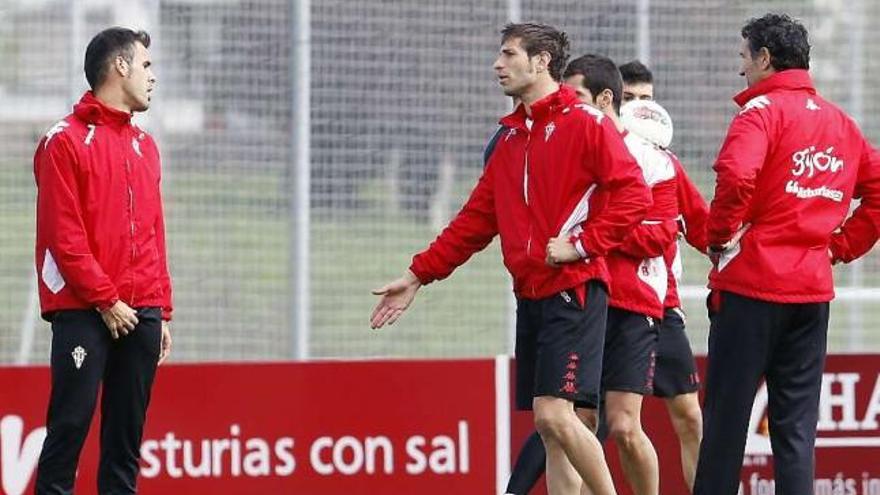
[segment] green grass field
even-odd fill
[[[395,325],[377,332],[369,329],[368,318],[377,299],[369,291],[399,275],[409,264],[411,254],[423,248],[437,234],[429,226],[392,207],[385,184],[376,179],[362,183],[359,192],[365,208],[330,215],[316,209],[311,228],[311,356],[331,358],[487,356],[507,352],[512,309],[509,278],[501,263],[497,242],[475,257],[448,280],[424,288],[408,313]],[[171,265],[175,283],[175,360],[257,360],[290,358],[294,353],[290,322],[294,310],[290,284],[290,228],[282,175],[268,173],[171,171],[166,174],[165,192]],[[0,362],[11,362],[19,345],[19,330],[27,302],[33,252],[33,186],[30,167],[7,166],[0,169],[0,305]],[[880,314],[873,303],[834,302],[829,349],[857,351],[880,350]],[[705,351],[708,325],[702,300],[685,300],[694,349]],[[684,253],[686,284],[704,286],[709,262],[688,248]],[[47,325],[40,321],[31,360],[43,363],[48,341]],[[457,181],[455,195],[464,198],[474,178],[464,176]],[[878,283],[878,271],[867,268],[864,283]],[[842,266],[838,283],[847,284],[851,269]]]

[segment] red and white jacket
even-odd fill
[[[630,231],[622,244],[608,255],[607,261],[611,278],[609,306],[661,319],[668,287],[668,271],[663,255],[674,244],[678,228],[677,221],[676,176],[671,158],[663,151],[635,134],[624,132],[623,137],[628,149],[639,165],[646,183],[651,189],[652,203],[644,220]]]
[[[34,172],[37,188],[36,268],[38,273],[41,308],[44,318],[53,311],[69,309],[109,308],[119,299],[134,307],[160,307],[165,320],[171,319],[171,281],[167,267],[163,212],[160,191],[160,158],[155,144],[150,136],[131,123],[131,115],[108,107],[87,91],[75,108],[73,113],[54,125],[38,145],[34,159]]]
[[[745,229],[740,241],[727,248],[710,275],[709,287],[767,301],[785,303],[827,302],[834,297],[829,248],[832,233],[842,224],[854,196],[862,198],[862,206],[877,226],[880,198],[880,160],[853,120],[842,111],[816,93],[807,70],[785,70],[771,76],[737,95],[734,100],[743,108],[733,120],[714,167],[717,173],[717,183],[707,228],[707,238],[710,246],[723,246],[732,240],[738,230]]]
[[[598,111],[579,103],[573,89],[563,84],[559,90],[532,105],[532,121],[529,126],[523,105],[500,121],[508,130],[498,143],[482,175],[463,208],[429,247],[414,257],[410,269],[423,284],[448,277],[453,270],[490,243],[496,234],[500,235],[504,263],[513,277],[514,289],[519,297],[529,299],[545,298],[564,290],[575,288],[583,301],[583,282],[592,279],[602,280],[607,286],[609,278],[604,256],[621,243],[628,232],[643,219],[651,200],[638,165],[628,152],[613,123]],[[545,263],[547,243],[550,237],[573,236],[587,256],[579,261],[552,268]],[[602,193],[594,196],[608,196],[600,203],[594,199],[593,191]]]
[[[667,151],[673,163],[676,173],[678,218],[680,231],[686,242],[699,251],[705,254],[707,250],[706,231],[706,223],[708,219],[709,209],[708,205],[697,188],[691,180],[677,157],[672,152]],[[682,270],[680,241],[671,244],[664,254],[664,259],[669,270],[668,285],[669,286],[664,306],[666,308],[676,308],[681,306],[678,289],[682,276]]]

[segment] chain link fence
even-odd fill
[[[428,243],[462,203],[482,170],[482,148],[510,103],[496,86],[491,67],[498,49],[500,28],[511,18],[552,23],[569,32],[574,56],[587,52],[605,53],[621,63],[640,57],[654,69],[656,98],[670,111],[677,129],[673,147],[705,194],[712,194],[711,165],[735,108],[730,98],[745,84],[737,74],[739,29],[748,17],[781,10],[805,21],[813,41],[812,73],[821,92],[854,115],[872,140],[880,140],[880,114],[875,96],[880,89],[880,33],[867,28],[880,18],[880,5],[866,0],[852,1],[576,0],[314,1],[307,6],[309,33],[296,28],[303,5],[295,0],[11,0],[0,6],[0,231],[0,363],[45,363],[48,355],[48,325],[37,316],[33,262],[34,190],[31,159],[35,144],[48,127],[64,115],[86,87],[80,66],[89,37],[110,24],[131,24],[151,31],[158,85],[153,108],[139,121],[157,137],[162,153],[170,259],[175,285],[174,360],[277,360],[306,355],[317,358],[486,356],[509,351],[512,310],[509,281],[495,243],[444,282],[423,289],[415,305],[399,323],[378,333],[368,330],[368,317],[376,300],[369,290],[402,273],[413,254]],[[830,351],[880,351],[880,312],[877,308],[880,266],[874,254],[859,263],[835,268],[840,295],[832,307]],[[686,309],[694,348],[704,352],[708,325],[701,300],[708,264],[691,249],[685,252]],[[293,137],[308,111],[308,168],[303,170],[302,146]],[[294,192],[302,179],[308,178],[309,210],[298,209]],[[308,239],[307,268],[295,255],[298,239]],[[308,92],[297,92],[304,61],[308,69]],[[308,314],[307,334],[296,323],[299,314]],[[308,286],[297,284],[297,274],[307,274]]]

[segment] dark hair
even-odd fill
[[[120,27],[113,27],[104,30],[97,34],[89,43],[85,53],[84,70],[86,78],[92,90],[98,89],[105,81],[111,64],[119,55],[130,64],[134,57],[134,47],[136,42],[141,43],[147,49],[150,45],[150,35],[144,31],[137,31]]]
[[[778,71],[789,69],[809,69],[810,49],[807,30],[802,24],[785,14],[774,14],[770,13],[758,18],[751,18],[741,30],[742,37],[748,41],[750,54],[753,58],[763,47],[768,49],[771,66]]]
[[[580,74],[584,77],[584,85],[595,98],[598,94],[607,89],[612,92],[612,100],[615,111],[619,111],[621,103],[623,82],[620,72],[615,64],[610,58],[596,54],[586,54],[572,61],[565,70],[564,77],[568,78]]]
[[[503,43],[513,38],[519,38],[523,48],[530,57],[546,51],[550,56],[549,71],[552,78],[557,81],[561,81],[561,76],[569,56],[569,42],[566,34],[549,25],[534,23],[512,23],[506,25],[501,31]]]
[[[634,60],[620,66],[619,71],[625,84],[653,84],[653,75],[649,68],[640,61],[638,60]]]

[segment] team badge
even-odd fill
[[[77,346],[71,353],[73,358],[76,369],[80,369],[83,363],[87,353],[83,347]]]

